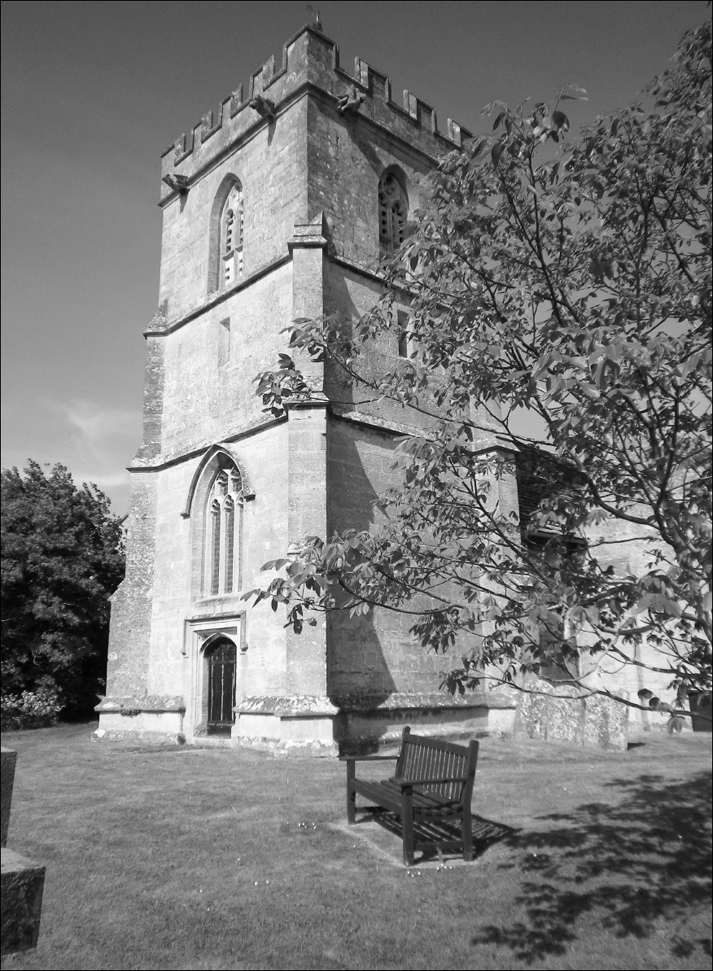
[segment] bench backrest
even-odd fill
[[[466,746],[459,745],[436,738],[412,735],[409,727],[404,727],[402,745],[396,767],[395,776],[415,781],[434,777],[465,776],[465,781],[426,784],[420,791],[429,791],[441,798],[451,801],[461,801],[470,803],[476,767],[478,748],[478,742],[474,739]]]

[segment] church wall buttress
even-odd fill
[[[126,576],[112,598],[111,622],[107,671],[107,696],[131,696],[146,693],[154,577],[155,544],[156,484],[153,475],[136,474],[132,477],[129,513],[127,523]]]

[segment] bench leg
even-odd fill
[[[352,825],[355,821],[355,791],[354,787],[355,771],[355,763],[347,760],[347,787],[346,791],[347,805],[347,822]]]
[[[401,817],[403,833],[403,858],[405,866],[412,866],[414,862],[414,840],[413,817],[412,790],[407,788],[402,791],[402,806]]]
[[[468,807],[463,810],[462,828],[463,844],[463,859],[469,861],[473,859],[474,855],[472,831],[472,818],[470,808]]]

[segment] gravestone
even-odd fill
[[[6,846],[17,752],[2,747],[1,752],[1,785],[2,835],[0,887],[2,900],[1,915],[1,952],[5,954],[26,950],[36,946],[39,931],[45,870],[43,866],[20,855]]]
[[[1,816],[1,846],[5,847],[7,843],[7,837],[16,760],[16,752],[2,746],[0,752],[1,804],[0,802]]]

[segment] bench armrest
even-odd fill
[[[460,782],[467,782],[468,776],[451,776],[436,777],[421,779],[406,779],[395,777],[391,780],[402,788],[411,787],[417,787],[422,785],[443,783]]]

